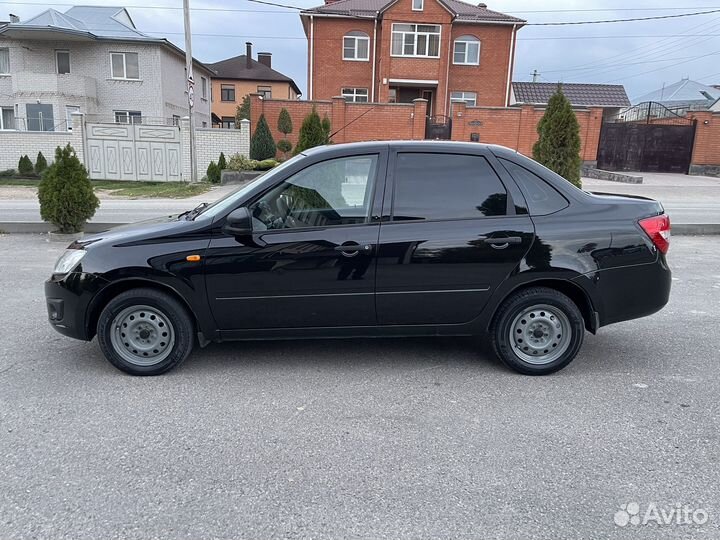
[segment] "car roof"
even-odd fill
[[[303,151],[303,155],[319,155],[323,153],[333,153],[345,151],[349,152],[366,151],[376,151],[383,148],[388,148],[396,150],[419,150],[470,151],[475,152],[479,149],[488,149],[515,153],[515,151],[502,146],[471,142],[466,142],[442,140],[388,140],[386,141],[372,141],[334,144],[315,147]]]

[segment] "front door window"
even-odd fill
[[[362,155],[329,160],[312,165],[288,178],[265,195],[251,207],[255,226],[261,230],[268,229],[288,229],[360,224],[367,222],[370,211],[373,185],[375,180],[377,161],[377,155]]]

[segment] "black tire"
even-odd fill
[[[149,288],[138,288],[121,293],[110,301],[101,312],[97,327],[98,342],[105,356],[116,368],[133,375],[147,376],[162,374],[180,365],[191,352],[194,342],[194,327],[192,318],[180,302],[168,294]],[[123,331],[134,330],[128,339]]]
[[[505,300],[494,317],[490,330],[491,343],[494,351],[500,360],[508,367],[520,373],[530,375],[546,375],[557,371],[568,365],[576,356],[583,342],[585,329],[582,314],[574,302],[565,295],[554,289],[543,287],[532,287],[515,293]],[[544,332],[542,337],[535,332]]]

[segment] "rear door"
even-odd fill
[[[398,150],[391,154],[378,248],[376,305],[379,325],[459,324],[469,322],[480,314],[492,292],[518,265],[534,239],[534,228],[529,215],[517,213],[510,192],[518,193],[516,187],[509,192],[494,169],[499,166],[494,156],[480,147],[475,153]]]

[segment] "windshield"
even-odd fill
[[[304,154],[299,154],[282,163],[265,174],[259,177],[247,184],[241,186],[205,207],[196,219],[208,218],[212,219],[233,207],[246,193],[250,191],[261,182],[268,180],[291,164],[304,157]]]

